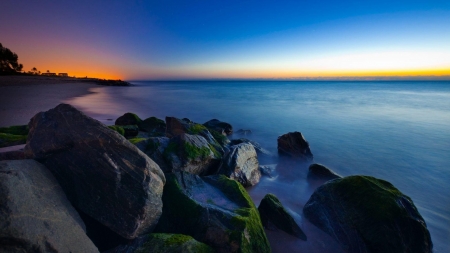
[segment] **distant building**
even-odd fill
[[[42,75],[47,76],[56,76],[56,73],[52,73],[46,72],[44,73],[40,74]]]
[[[64,77],[68,77],[68,73],[58,73],[58,76]]]

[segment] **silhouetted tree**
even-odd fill
[[[9,49],[5,47],[0,43],[0,74],[9,74],[19,72],[23,69],[23,65],[18,63],[18,56]]]
[[[31,70],[32,74],[37,75],[38,73],[38,71],[36,67],[33,67]]]

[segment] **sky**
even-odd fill
[[[17,54],[26,72],[35,67],[42,72],[66,72],[70,75],[130,80],[234,79],[320,79],[363,78],[428,77],[433,76],[450,79],[450,1],[396,1],[392,0],[362,1],[220,1],[212,0],[206,1],[192,0],[188,1],[100,0],[55,1],[45,0],[2,0],[0,4],[0,43]]]

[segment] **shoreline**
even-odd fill
[[[28,124],[29,120],[36,114],[42,111],[46,111],[61,103],[65,100],[86,95],[91,93],[90,88],[100,87],[97,83],[92,80],[88,81],[74,78],[64,78],[54,77],[56,78],[37,76],[0,76],[0,127],[6,127],[14,125],[23,125]]]

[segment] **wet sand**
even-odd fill
[[[89,94],[89,89],[100,86],[92,82],[88,82],[82,79],[53,77],[33,76],[0,76],[0,127],[4,127],[14,125],[21,125],[28,124],[29,121],[36,113],[48,110],[69,99]]]

